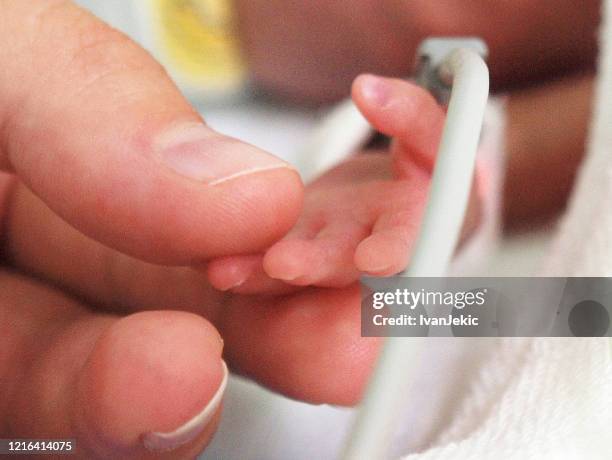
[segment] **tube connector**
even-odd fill
[[[448,78],[448,73],[441,72],[441,66],[445,60],[455,49],[468,49],[473,51],[486,61],[489,52],[486,43],[481,39],[474,37],[436,37],[426,39],[420,46],[417,53],[417,57],[416,80],[419,85],[427,89],[436,99],[442,105],[448,105],[452,87],[452,82]]]

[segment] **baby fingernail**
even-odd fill
[[[289,164],[252,146],[227,137],[219,135],[201,123],[192,122],[173,127],[157,139],[154,147],[162,162],[173,171],[187,178],[211,185],[216,185],[235,178],[263,171],[281,168],[292,168]]]
[[[196,439],[206,428],[216,413],[219,407],[226,389],[229,372],[226,365],[222,360],[223,372],[223,376],[219,388],[205,408],[194,417],[172,432],[153,432],[147,433],[141,438],[144,445],[148,450],[157,452],[170,451],[174,450]]]
[[[391,96],[391,90],[388,84],[384,78],[371,75],[364,75],[360,77],[361,92],[365,100],[371,104],[381,107],[386,106],[390,100]]]

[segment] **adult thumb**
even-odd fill
[[[2,5],[0,65],[0,169],[14,173],[54,211],[85,234],[119,250],[152,262],[171,264],[188,264],[223,255],[257,251],[283,235],[294,223],[300,212],[303,190],[299,176],[287,163],[254,147],[223,136],[210,129],[182,96],[159,64],[128,38],[71,3],[63,0],[5,0]]]

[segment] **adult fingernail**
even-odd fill
[[[289,164],[259,149],[234,139],[217,134],[202,123],[193,122],[174,126],[160,136],[155,143],[155,149],[161,160],[165,165],[175,172],[190,179],[211,185],[216,185],[235,178],[264,171],[282,168],[293,169]]]
[[[239,278],[235,280],[231,283],[229,283],[229,286],[225,289],[221,289],[224,291],[228,291],[239,288],[239,287],[243,286],[250,277],[251,276],[247,276]]]
[[[389,102],[391,98],[391,88],[388,82],[384,78],[371,75],[362,75],[360,78],[360,85],[363,98],[370,104],[380,107],[385,107]]]
[[[216,281],[213,285],[216,289],[222,292],[226,292],[240,287],[251,277],[247,274],[238,278],[233,279],[229,281],[221,282]]]
[[[194,417],[172,432],[151,432],[143,435],[142,440],[145,447],[149,450],[159,452],[174,450],[196,439],[206,428],[216,413],[221,403],[226,388],[229,373],[226,364],[222,360],[223,371],[223,375],[221,383],[217,391],[204,409]]]

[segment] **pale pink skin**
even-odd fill
[[[307,186],[304,211],[296,226],[281,240],[259,255],[227,257],[210,262],[207,269],[210,282],[217,288],[246,294],[290,291],[289,286],[343,287],[357,281],[360,275],[389,276],[402,271],[408,264],[411,247],[418,233],[420,221],[426,200],[434,159],[444,120],[444,112],[430,95],[413,84],[401,80],[385,79],[365,75],[357,79],[353,87],[353,98],[363,113],[378,130],[395,138],[390,153],[373,153],[356,155]],[[472,205],[470,219],[477,208]]]
[[[296,223],[302,207],[303,188],[297,172],[283,168],[246,175],[212,186],[185,178],[162,166],[155,157],[154,140],[180,122],[196,123],[200,120],[157,63],[133,43],[63,0],[2,0],[0,59],[0,214],[3,269],[0,273],[0,437],[78,438],[78,458],[164,458],[146,451],[141,438],[145,433],[173,431],[203,409],[219,387],[222,377],[222,354],[231,368],[293,397],[315,402],[353,404],[358,401],[378,348],[378,341],[359,337],[359,293],[353,288],[331,292],[312,289],[287,298],[248,299],[226,296],[214,290],[196,270],[176,266],[197,265],[213,257],[263,250],[283,235]],[[209,141],[201,140],[203,152],[218,151],[244,158],[264,153],[211,132]],[[216,427],[215,417],[195,438],[165,458],[193,458],[209,442]]]

